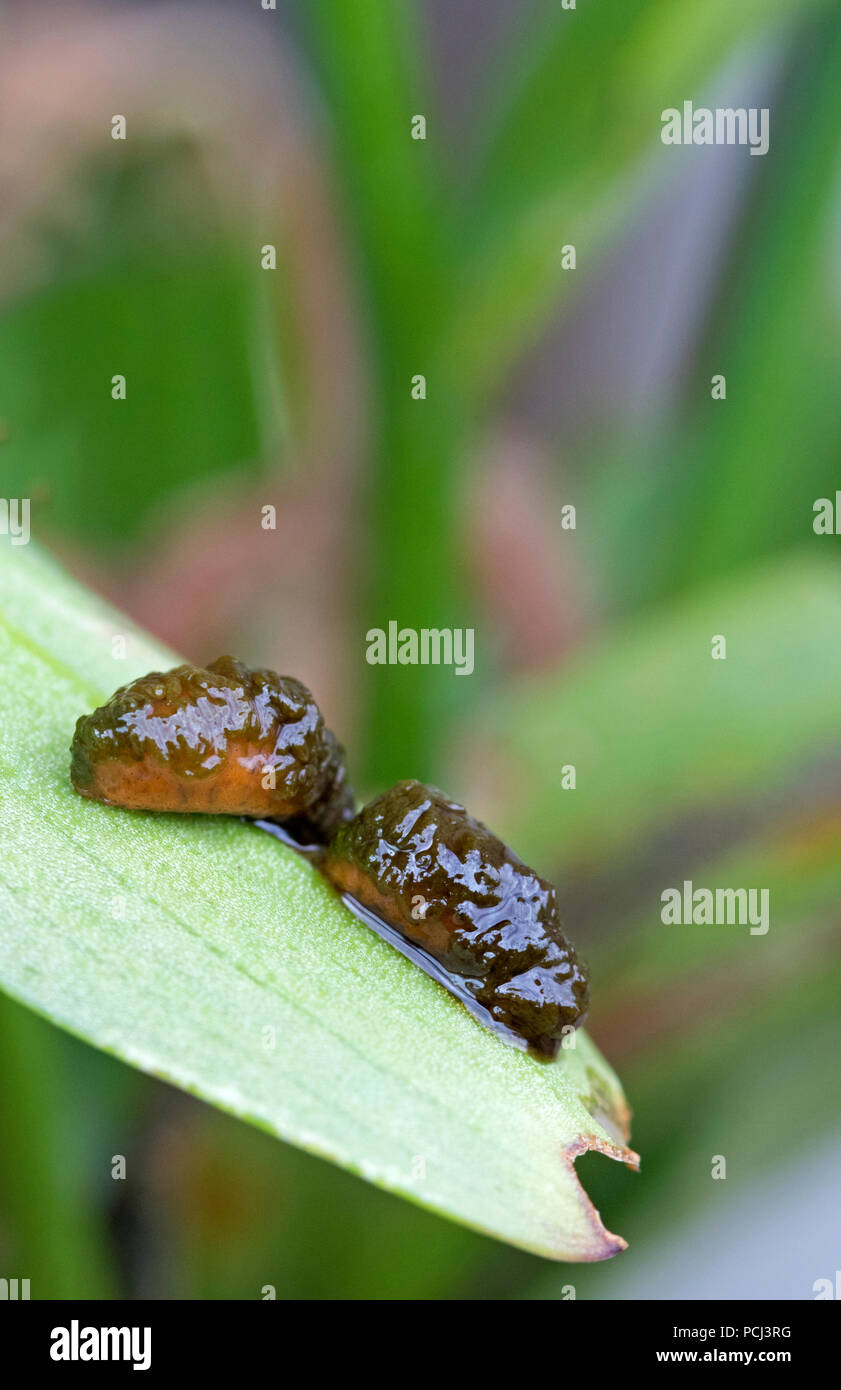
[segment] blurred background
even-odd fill
[[[566,924],[594,976],[589,1030],[625,1082],[641,1175],[589,1154],[577,1166],[606,1222],[631,1248],[605,1266],[555,1266],[449,1224],[131,1070],[0,999],[0,1267],[30,1278],[40,1297],[255,1298],[270,1283],[280,1298],[561,1299],[571,1283],[581,1298],[806,1298],[841,1266],[838,1188],[841,1021],[841,576],[836,539],[813,534],[813,502],[841,487],[841,9],[820,0],[588,0],[573,12],[550,0],[286,0],[192,5],[0,3],[0,470],[4,497],[31,497],[33,537],[151,631],[200,664],[225,651],[303,678],[348,749],[352,779],[364,797],[407,775],[438,782],[558,884]],[[476,671],[366,666],[366,631],[394,619],[402,626],[475,627]],[[662,109],[697,105],[771,107],[771,153],[660,144]],[[661,925],[659,893],[682,883],[770,888],[771,931]],[[126,1154],[132,1181],[110,1181],[110,1155]],[[727,636],[727,662],[710,660],[713,635]],[[727,1158],[726,1182],[710,1178],[715,1154]],[[727,400],[712,399],[713,375],[726,375]],[[126,375],[126,400],[110,398],[116,373]],[[414,116],[426,116],[426,140],[410,138]],[[126,140],[111,139],[114,115],[126,117]],[[265,505],[276,507],[276,530],[260,526]]]

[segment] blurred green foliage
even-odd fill
[[[261,457],[260,420],[254,381],[253,312],[240,250],[213,212],[208,192],[193,181],[194,204],[186,206],[163,197],[161,184],[195,171],[195,151],[188,146],[166,151],[153,146],[132,152],[124,167],[82,169],[94,215],[83,236],[47,225],[41,231],[53,269],[47,284],[6,306],[0,327],[0,411],[9,432],[3,447],[3,481],[7,496],[31,496],[52,529],[105,552],[124,554],[171,495],[196,483],[212,488],[215,476],[235,470],[253,475]],[[127,378],[126,399],[117,404],[110,395],[115,372]]]
[[[370,317],[375,386],[365,531],[366,576],[361,601],[364,628],[384,628],[392,618],[416,628],[470,626],[460,531],[458,465],[465,445],[464,416],[451,360],[442,356],[441,335],[459,278],[450,205],[444,186],[441,133],[433,129],[424,143],[409,139],[410,118],[431,108],[414,7],[404,4],[358,6],[353,0],[333,0],[309,7],[316,63],[334,119],[334,155],[345,189],[351,242],[357,254]],[[390,667],[373,670],[367,680],[368,720],[364,764],[372,784],[394,781],[409,754],[420,778],[442,775],[439,729],[452,712],[453,692],[434,669]],[[421,403],[411,395],[411,381],[418,373],[427,377],[427,398]]]

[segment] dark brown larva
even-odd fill
[[[298,824],[304,836],[325,842],[353,812],[353,796],[346,777],[344,752],[325,723],[308,689],[298,681],[269,670],[252,670],[226,655],[204,668],[183,665],[166,672],[154,672],[118,689],[106,704],[78,720],[72,746],[71,779],[80,795],[132,809],[233,814]]]
[[[367,805],[355,818],[340,828],[330,844],[322,868],[330,880],[355,904],[395,929],[423,955],[436,964],[433,973],[489,1026],[545,1056],[555,1056],[564,1035],[583,1021],[588,1005],[588,975],[561,930],[555,888],[532,871],[498,838],[440,791],[415,781],[404,781]]]

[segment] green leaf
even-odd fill
[[[835,495],[840,434],[837,405],[841,367],[837,298],[826,292],[837,239],[837,186],[841,144],[837,108],[841,69],[841,11],[837,10],[807,30],[795,51],[773,115],[778,133],[774,159],[756,161],[762,166],[720,294],[694,378],[707,383],[713,373],[726,373],[729,390],[724,412],[707,396],[697,413],[697,437],[684,436],[684,496],[692,496],[692,505],[678,508],[671,537],[672,577],[692,584],[741,566],[810,532],[813,499]],[[751,515],[747,529],[738,519]]]
[[[818,552],[790,557],[712,586],[649,613],[581,651],[560,673],[523,680],[474,716],[460,743],[468,760],[485,763],[489,748],[509,772],[497,822],[516,849],[552,869],[611,865],[678,822],[700,814],[742,816],[839,751],[838,712],[841,689],[841,652],[837,639],[841,614],[841,583],[837,566],[815,540]],[[563,766],[576,766],[576,789],[560,791]],[[726,636],[726,660],[712,660],[712,637]]]
[[[98,1185],[97,1136],[92,1138],[86,1097],[79,1105],[85,1082],[70,1064],[79,1045],[9,999],[0,997],[0,1060],[3,1082],[0,1092],[0,1188],[3,1198],[4,1262],[31,1273],[35,1298],[66,1299],[85,1298],[104,1299],[117,1297],[117,1284],[109,1267],[104,1215],[93,1197]],[[106,1060],[91,1051],[89,1057],[102,1066]],[[141,1078],[126,1072],[130,1080],[142,1084]]]
[[[617,1079],[583,1032],[553,1065],[544,1065],[492,1037],[435,983],[353,918],[312,867],[254,826],[227,818],[162,816],[125,812],[81,800],[68,782],[68,746],[75,718],[132,676],[175,658],[76,585],[36,550],[6,544],[0,550],[0,641],[5,677],[0,695],[0,982],[10,994],[102,1049],[396,1192],[485,1232],[552,1258],[600,1260],[623,1248],[625,1242],[607,1232],[574,1175],[574,1157],[591,1148],[634,1166],[637,1157],[624,1145],[627,1109]],[[128,637],[128,659],[117,662],[111,653],[114,634]]]

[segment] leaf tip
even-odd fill
[[[581,1134],[563,1147],[562,1157],[581,1208],[586,1236],[574,1253],[557,1253],[556,1259],[573,1259],[580,1262],[596,1262],[610,1258],[626,1249],[628,1245],[624,1238],[607,1230],[598,1211],[582,1185],[575,1168],[575,1160],[587,1151],[600,1152],[613,1159],[624,1163],[634,1171],[639,1171],[640,1156],[626,1145],[600,1138],[593,1134]]]

